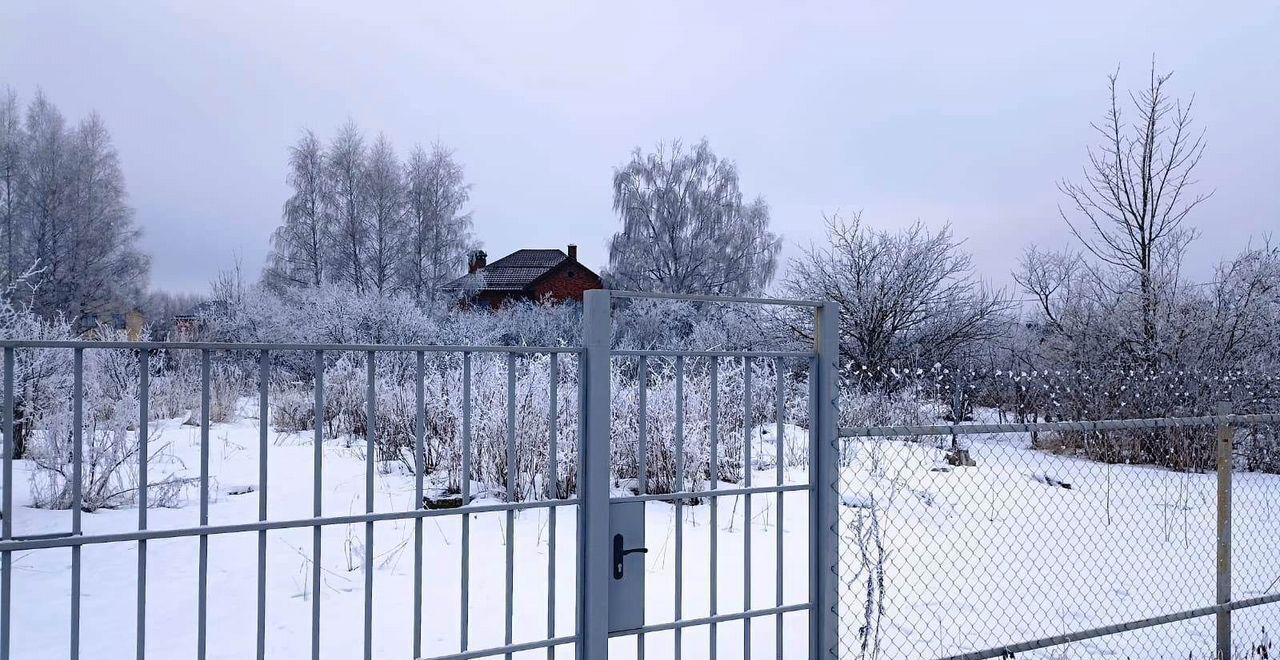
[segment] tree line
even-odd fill
[[[4,87],[0,92],[0,282],[10,299],[46,317],[58,314],[74,317],[112,311],[137,303],[148,285],[149,259],[137,246],[139,232],[127,201],[124,176],[108,130],[95,112],[72,125],[41,91],[24,108],[13,90]]]
[[[477,245],[471,234],[471,214],[465,210],[471,190],[452,151],[438,143],[429,150],[417,145],[402,163],[388,139],[382,134],[370,143],[354,122],[348,122],[326,146],[310,129],[289,149],[288,182],[293,192],[284,204],[281,224],[272,236],[272,249],[262,278],[265,285],[275,290],[335,283],[349,287],[358,294],[406,293],[420,304],[435,303],[441,286],[462,273],[467,253]]]

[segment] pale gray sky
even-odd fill
[[[1057,215],[1056,179],[1080,174],[1092,122],[1105,110],[1105,75],[1121,64],[1122,80],[1139,86],[1154,52],[1184,97],[1194,92],[1209,145],[1199,179],[1218,193],[1192,219],[1206,233],[1191,256],[1194,275],[1207,276],[1211,260],[1280,225],[1280,5],[1271,0],[1231,3],[1083,0],[1068,3],[1008,2],[592,2],[129,2],[6,0],[0,4],[0,80],[28,100],[39,85],[72,118],[96,108],[108,124],[119,149],[157,287],[198,291],[238,252],[256,275],[285,197],[285,148],[308,126],[327,138],[350,116],[371,134],[386,132],[402,155],[416,142],[442,141],[456,149],[472,184],[476,231],[492,256],[516,249],[578,243],[589,266],[606,263],[605,242],[618,224],[610,209],[610,172],[632,149],[669,138],[708,138],[717,152],[738,162],[745,192],[766,196],[789,253],[821,234],[823,213],[861,209],[876,226],[951,222],[989,278],[1002,283],[1026,243],[1059,244],[1068,237]]]

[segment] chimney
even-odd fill
[[[569,244],[567,247],[568,258],[573,261],[577,261],[577,244]]]
[[[487,262],[487,254],[481,250],[474,250],[469,254],[468,267],[468,273],[475,273],[486,266]]]

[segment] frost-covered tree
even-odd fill
[[[353,121],[347,121],[327,150],[325,158],[326,187],[328,191],[325,220],[332,229],[332,247],[327,258],[328,280],[349,285],[359,292],[364,292],[367,283],[369,226],[365,168],[366,158],[363,135]]]
[[[471,234],[471,213],[464,210],[470,196],[470,185],[466,183],[462,166],[454,159],[453,152],[442,145],[436,143],[429,154],[419,145],[412,151],[405,166],[404,181],[406,192],[407,248],[400,275],[401,287],[412,293],[418,304],[435,304],[439,288],[465,270],[467,253],[478,246]]]
[[[381,296],[395,285],[394,278],[398,270],[397,263],[403,259],[404,227],[404,191],[400,165],[390,143],[384,135],[380,135],[368,153],[364,175],[368,214],[367,276],[369,289]]]
[[[840,339],[842,357],[857,364],[881,367],[898,364],[945,363],[966,357],[966,352],[985,341],[1001,336],[1006,331],[1009,302],[1002,292],[993,290],[978,279],[970,257],[947,225],[935,231],[918,222],[896,232],[876,231],[865,226],[859,214],[847,219],[835,217],[828,219],[828,243],[811,245],[793,261],[783,287],[788,296],[806,299],[830,299],[840,306]],[[807,315],[792,324],[793,331],[808,339],[812,320]]]
[[[289,172],[286,180],[294,192],[284,204],[282,224],[273,234],[271,251],[264,274],[264,280],[270,287],[305,286],[317,287],[325,282],[325,253],[330,240],[329,216],[324,213],[329,202],[323,145],[313,131],[306,130],[289,152]]]
[[[0,284],[7,287],[12,284],[20,267],[18,252],[21,246],[19,195],[22,169],[23,139],[22,121],[16,92],[6,87],[0,94],[0,231],[3,235],[0,239],[0,246],[5,252],[0,266],[4,271]]]
[[[1127,351],[1133,360],[1154,366],[1170,356],[1162,337],[1160,316],[1169,312],[1167,302],[1180,285],[1178,268],[1184,247],[1195,238],[1195,230],[1184,225],[1188,217],[1211,193],[1196,192],[1194,174],[1205,147],[1203,131],[1195,129],[1192,112],[1195,97],[1185,102],[1171,94],[1167,87],[1172,74],[1159,74],[1153,61],[1147,85],[1136,92],[1122,93],[1118,86],[1118,71],[1109,76],[1110,104],[1103,120],[1093,125],[1100,137],[1099,146],[1090,147],[1082,181],[1064,181],[1059,185],[1071,212],[1060,212],[1075,237],[1101,267],[1115,271],[1107,277],[1132,304],[1134,321],[1125,338]]]
[[[9,283],[17,282],[15,274],[30,272],[22,288],[11,291],[36,313],[45,316],[94,314],[134,306],[146,285],[149,262],[136,246],[139,233],[126,202],[127,192],[118,156],[102,119],[94,113],[71,128],[53,103],[41,92],[30,102],[21,126],[16,119],[16,98],[10,93],[0,106],[0,223],[3,234],[5,280]]]
[[[646,154],[637,148],[627,163],[613,171],[613,207],[622,221],[622,229],[609,241],[610,262],[606,277],[614,287],[660,292],[737,295],[762,291],[772,281],[782,240],[769,230],[769,209],[761,197],[747,202],[739,188],[738,170],[732,162],[718,157],[704,140],[688,150],[678,140]]]
[[[51,278],[48,284],[61,299],[54,297],[54,308],[70,312],[98,313],[123,304],[136,305],[146,288],[149,260],[136,246],[141,233],[133,221],[132,210],[125,204],[126,194],[124,176],[119,164],[118,156],[102,119],[95,113],[81,122],[72,135],[73,174],[70,184],[68,251],[61,279]]]

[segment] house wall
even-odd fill
[[[593,289],[603,288],[601,280],[596,276],[580,266],[569,265],[553,275],[535,284],[533,290],[533,297],[537,300],[548,298],[557,301],[564,301],[571,300],[581,302],[585,291]]]

